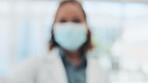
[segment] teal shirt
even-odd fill
[[[63,52],[59,53],[61,54],[61,57],[66,70],[68,81],[70,83],[86,83],[86,70],[87,62],[85,56],[86,55],[83,55],[80,65],[76,67],[73,66],[67,58],[65,54]]]

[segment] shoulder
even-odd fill
[[[91,64],[92,65],[97,69],[103,72],[108,72],[109,70],[110,69],[106,66],[109,64],[103,63],[102,65],[102,59],[98,56],[101,56],[97,50],[95,49],[96,50],[89,51],[87,54],[87,59],[90,65]],[[97,51],[97,52],[96,53],[96,51]]]
[[[22,62],[13,67],[10,72],[11,73],[15,71],[17,72],[18,71],[25,71],[36,70],[41,64],[42,66],[43,60],[44,62],[45,55],[41,55],[43,56],[39,55],[37,56],[31,56],[26,59]]]
[[[29,57],[25,62],[25,64],[28,64],[34,66],[39,66],[44,64],[49,63],[49,64],[56,60],[60,58],[59,54],[58,50],[59,51],[58,49],[54,49],[52,50],[47,53],[43,55],[35,56]]]
[[[102,65],[101,64],[98,57],[90,56],[89,55],[88,61],[88,65],[89,67],[88,68],[94,73],[96,74],[93,74],[97,77],[99,77],[102,81],[102,83],[110,83],[108,82],[109,80],[109,69],[106,67]]]
[[[37,63],[35,62],[39,63],[43,62],[47,60],[55,59],[55,58],[59,57],[59,49],[56,48],[50,51],[48,51],[48,53],[42,55],[34,56],[29,57],[26,61],[26,62],[33,63]]]

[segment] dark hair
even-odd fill
[[[75,5],[79,7],[80,7],[80,8],[82,11],[84,15],[85,20],[87,23],[86,19],[87,21],[86,15],[84,9],[83,9],[81,4],[77,1],[73,0],[69,0],[71,1],[62,1],[60,4],[55,16],[54,22],[52,26],[51,36],[51,40],[49,42],[49,50],[51,50],[56,47],[60,47],[60,45],[56,42],[54,38],[53,27],[55,23],[55,20],[57,16],[57,14],[61,6],[63,6],[65,4],[70,3]],[[81,46],[80,50],[84,52],[85,52],[92,49],[93,47],[91,40],[91,32],[88,28],[87,41]]]

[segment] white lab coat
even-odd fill
[[[65,69],[61,59],[59,55],[58,49],[54,49],[48,54],[50,55],[42,56],[35,57],[25,62],[27,63],[23,64],[22,63],[22,67],[14,71],[8,76],[7,81],[6,83],[68,83],[68,79],[67,78]],[[87,54],[87,61],[86,78],[86,83],[108,83],[108,76],[106,71],[105,70],[105,69],[98,65],[98,63],[97,59],[89,56],[90,53],[91,55],[91,52]]]

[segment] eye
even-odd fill
[[[66,19],[62,19],[58,22],[63,23],[67,22]]]
[[[72,20],[74,21],[72,22],[77,23],[81,23],[81,19],[77,18],[76,18]]]

